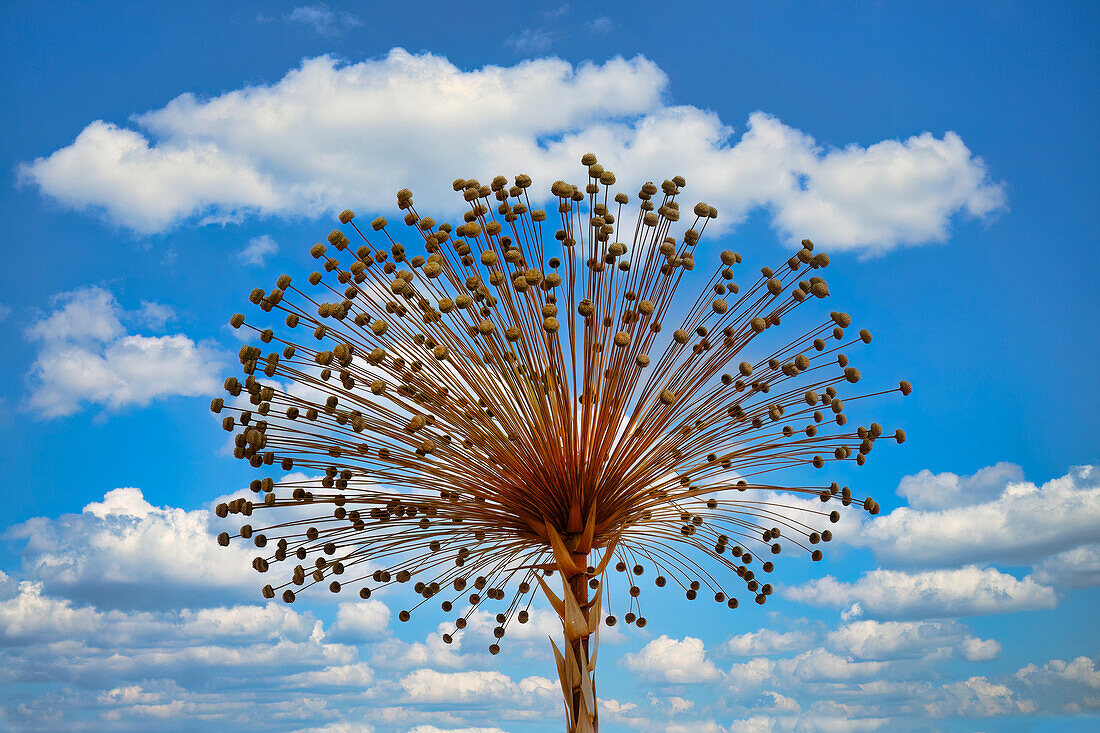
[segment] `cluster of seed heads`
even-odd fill
[[[782,266],[749,272],[735,252],[695,256],[706,226],[719,212],[704,202],[681,214],[682,177],[643,185],[634,199],[611,190],[616,177],[588,154],[586,184],[553,183],[554,214],[532,207],[529,176],[453,182],[469,207],[458,227],[419,215],[406,188],[396,197],[415,247],[407,248],[382,216],[359,228],[351,210],[339,215],[342,226],[309,250],[321,265],[302,288],[287,274],[249,297],[263,314],[251,322],[236,313],[230,325],[252,330],[260,343],[240,349],[244,380],[231,376],[211,407],[235,438],[235,455],[270,475],[252,482],[251,493],[217,507],[217,515],[243,517],[239,532],[219,535],[220,545],[243,539],[256,548],[255,570],[279,575],[261,593],[289,602],[316,584],[366,597],[390,584],[411,586],[416,602],[398,614],[403,622],[428,602],[455,616],[448,644],[482,606],[495,605],[494,654],[511,621],[527,623],[536,586],[558,601],[543,579],[558,572],[580,607],[615,626],[612,604],[624,606],[623,621],[642,627],[642,581],[737,608],[736,585],[762,605],[773,591],[766,579],[784,548],[819,561],[841,507],[857,506],[877,514],[878,503],[834,482],[778,483],[779,474],[845,460],[862,465],[880,438],[906,439],[874,423],[850,429],[845,409],[857,400],[896,391],[909,395],[909,383],[867,394],[847,394],[862,378],[843,350],[872,342],[866,329],[850,338],[851,317],[838,311],[799,326],[796,335],[771,336],[798,308],[830,296],[821,272],[830,262],[808,239]],[[710,275],[692,272],[706,260],[718,261]],[[672,231],[683,215],[686,227],[677,237]],[[252,525],[258,511],[273,520]]]

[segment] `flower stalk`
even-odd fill
[[[857,506],[875,515],[878,503],[811,474],[838,461],[861,465],[882,437],[904,442],[904,431],[889,433],[878,423],[849,428],[846,407],[912,387],[853,392],[862,376],[844,351],[872,342],[865,328],[852,338],[848,313],[803,317],[806,305],[830,297],[822,272],[830,260],[808,240],[779,267],[744,273],[740,255],[726,249],[715,257],[697,249],[716,208],[697,202],[677,237],[683,177],[640,187],[635,212],[626,193],[614,193],[615,175],[585,154],[586,184],[552,183],[557,219],[532,204],[530,177],[456,180],[452,186],[469,206],[457,228],[418,213],[407,188],[397,192],[397,203],[422,255],[405,246],[382,216],[361,228],[350,210],[339,215],[342,226],[309,250],[321,267],[301,283],[283,274],[270,292],[256,287],[248,297],[263,314],[251,321],[236,313],[229,324],[257,338],[238,354],[245,378],[229,377],[211,407],[234,438],[234,455],[263,472],[246,494],[216,507],[217,516],[235,524],[217,537],[220,545],[244,542],[255,548],[254,569],[274,576],[261,595],[289,603],[314,586],[367,598],[381,588],[407,585],[414,601],[397,615],[403,623],[429,602],[454,618],[446,643],[488,614],[495,622],[490,652],[497,655],[511,623],[527,623],[537,586],[560,617],[564,636],[553,644],[569,731],[598,730],[595,671],[600,625],[616,625],[605,590],[608,572],[629,579],[624,622],[643,628],[642,580],[737,609],[741,595],[766,604],[781,551],[820,562],[842,508]],[[775,336],[773,330],[791,321],[800,324],[789,335]],[[697,256],[717,266],[695,275]]]

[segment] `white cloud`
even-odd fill
[[[490,699],[501,701],[527,699],[528,705],[534,698],[546,702],[560,699],[560,684],[543,677],[531,676],[516,682],[502,673],[495,671],[440,672],[429,669],[420,669],[402,678],[398,684],[404,691],[409,701],[421,703],[460,703],[483,702]]]
[[[286,22],[303,24],[310,27],[318,34],[327,37],[334,37],[342,34],[345,30],[363,26],[362,21],[355,15],[349,12],[332,10],[325,5],[319,3],[314,5],[297,7],[285,16]]]
[[[419,725],[433,725],[442,730],[479,730],[487,710],[505,720],[557,714],[561,696],[555,681],[535,675],[517,679],[487,673],[451,674],[416,669],[400,683],[377,675],[373,663],[358,660],[359,647],[339,642],[338,638],[378,638],[390,612],[379,601],[338,605],[331,631],[310,612],[273,602],[256,605],[181,607],[234,597],[238,570],[254,593],[256,575],[247,570],[247,552],[213,547],[207,513],[151,505],[137,489],[118,489],[87,505],[81,514],[30,520],[10,530],[9,539],[25,540],[24,572],[31,580],[17,581],[0,572],[0,686],[20,691],[18,703],[0,705],[7,723],[34,730],[72,730],[91,718],[95,730],[146,730],[162,728],[165,720],[189,729],[226,728],[254,722],[283,729],[300,728],[330,733],[371,730],[370,726],[340,722],[368,718],[385,731],[407,731]],[[463,710],[438,711],[421,707],[446,698]],[[400,706],[387,702],[402,695]]]
[[[899,564],[926,565],[958,565],[977,562],[1032,564],[1039,558],[1084,544],[1100,543],[1100,472],[1089,466],[1072,469],[1068,474],[1039,485],[1024,481],[1019,467],[1008,464],[997,464],[969,477],[925,472],[902,480],[899,491],[921,508],[901,508],[865,523],[862,534],[852,540],[853,544],[870,546],[878,559]]]
[[[27,328],[28,337],[37,341],[59,340],[64,341],[111,341],[124,335],[125,329],[121,322],[122,310],[111,292],[96,286],[89,286],[53,296],[51,303],[57,308],[47,316],[39,318]]]
[[[850,657],[837,655],[824,649],[819,648],[802,653],[793,658],[781,660],[776,663],[776,668],[785,675],[807,682],[824,681],[834,681],[875,678],[888,668],[888,662],[854,660]]]
[[[801,707],[795,699],[783,695],[774,691],[766,691],[762,694],[772,702],[759,706],[759,709],[777,714],[784,714],[797,713],[801,711]]]
[[[754,632],[749,632],[732,637],[725,642],[723,649],[729,654],[736,656],[753,656],[783,653],[809,648],[813,640],[811,635],[802,631],[780,632],[769,629],[761,629]]]
[[[164,328],[168,322],[176,319],[176,315],[175,311],[171,306],[151,301],[142,301],[141,306],[136,315],[139,321],[154,330],[158,331]]]
[[[1028,664],[1018,670],[1008,682],[1035,701],[1041,709],[1064,713],[1079,714],[1088,710],[1094,714],[1100,707],[1100,670],[1095,659],[1083,655],[1070,660],[1052,659],[1042,665]]]
[[[6,320],[10,315],[12,311],[11,307],[5,304],[0,303],[0,321]]]
[[[776,661],[761,657],[746,662],[732,665],[726,674],[725,680],[730,687],[736,691],[744,691],[758,688],[770,680],[776,667]]]
[[[982,639],[974,637],[968,637],[962,641],[962,653],[964,658],[969,661],[988,661],[997,658],[1002,650],[1002,646],[1000,642],[994,639]]]
[[[383,603],[376,600],[366,600],[364,601],[343,602],[338,605],[336,620],[333,629],[334,636],[358,640],[379,640],[387,635],[390,616],[390,609]]]
[[[1000,653],[1001,645],[995,640],[983,640],[970,635],[967,628],[958,622],[900,621],[886,621],[862,620],[847,624],[829,633],[827,637],[828,645],[835,650],[862,659],[890,660],[899,659],[913,659],[934,656],[950,657],[956,649],[960,649],[964,658],[970,661],[984,661],[994,658]]]
[[[200,595],[174,592],[174,578],[148,578],[142,593],[157,600],[143,604],[156,610],[96,607],[49,593],[41,571],[52,574],[51,562],[27,567],[32,580],[16,581],[0,572],[0,685],[17,692],[18,703],[3,703],[4,720],[16,729],[65,730],[88,728],[98,730],[160,730],[169,719],[173,726],[198,729],[237,727],[248,718],[241,710],[262,708],[264,724],[280,720],[280,730],[302,718],[313,722],[333,719],[325,703],[339,701],[342,687],[354,691],[353,715],[372,707],[373,670],[355,659],[356,647],[331,643],[320,620],[279,603],[199,608],[171,606],[162,596],[185,602],[204,600]],[[150,569],[131,566],[154,574],[162,559],[148,535],[164,529],[177,550],[194,551],[196,537],[177,534],[163,522],[165,514],[178,515],[182,510],[153,508],[134,490],[120,490],[88,505],[80,518],[107,523],[79,549],[61,543],[51,560],[71,561],[74,555],[89,554],[89,565],[103,564],[104,596],[112,596],[114,567],[96,553],[113,554],[121,546],[149,547]],[[192,572],[206,575],[219,591],[222,579],[201,563]],[[121,518],[137,524],[161,523],[135,535],[132,523],[108,524]],[[67,516],[53,522],[56,533],[63,534]]]
[[[959,569],[935,570],[911,573],[888,570],[875,570],[864,574],[854,583],[840,582],[830,575],[784,591],[785,597],[814,605],[844,607],[858,603],[864,611],[874,616],[921,618],[948,617],[1007,612],[1055,607],[1056,599],[1053,589],[1038,583],[1029,576],[1021,579],[994,569],[970,566]]]
[[[45,638],[61,633],[80,636],[93,632],[96,628],[99,614],[88,608],[74,608],[70,602],[50,599],[43,596],[41,583],[24,581],[18,584],[18,592],[12,597],[0,602],[0,632],[5,640]]]
[[[710,681],[720,677],[720,672],[707,657],[703,641],[694,637],[686,637],[682,640],[675,640],[663,634],[650,642],[638,652],[625,655],[622,659],[622,663],[627,669],[651,678],[673,683],[690,683]]]
[[[973,638],[965,626],[953,622],[858,622],[829,633],[827,648],[815,648],[786,659],[757,658],[732,666],[721,681],[731,695],[717,699],[730,705],[730,731],[835,731],[872,730],[885,727],[895,730],[926,730],[928,717],[948,719],[1009,716],[1042,712],[1052,714],[1078,713],[1099,703],[1100,674],[1094,659],[1081,656],[1069,662],[1055,659],[1043,665],[1027,665],[1011,676],[969,676],[962,679],[943,678],[944,665],[958,658],[970,662],[989,660],[1000,647],[995,641]]]
[[[691,710],[695,707],[694,701],[679,696],[659,697],[650,692],[647,696],[650,702],[654,707],[675,715],[687,712]]]
[[[885,726],[895,730],[926,730],[928,717],[951,719],[1040,714],[1062,715],[1100,706],[1100,678],[1095,659],[1081,656],[1068,662],[1056,658],[1042,665],[1028,664],[1013,675],[996,677],[970,676],[963,679],[942,679],[936,667],[952,657],[934,654],[922,660],[862,661],[816,648],[792,658],[776,660],[760,658],[732,666],[723,681],[732,693],[731,713],[743,717],[732,722],[729,730],[758,731],[835,731],[872,730]],[[947,635],[966,632],[959,626],[946,626]],[[927,646],[931,634],[915,646]]]
[[[956,716],[967,717],[985,717],[1034,712],[1037,706],[1032,702],[1018,697],[1013,690],[1006,685],[992,682],[983,676],[976,676],[963,681],[950,683],[942,687],[942,699],[928,703],[924,708],[932,715],[938,717]]]
[[[782,683],[788,688],[808,683],[827,682],[837,682],[877,678],[890,668],[890,662],[857,660],[849,656],[841,656],[823,648],[813,648],[790,658],[776,660],[757,658],[744,663],[732,665],[725,677],[725,681],[730,688],[742,695],[748,691]]]
[[[23,542],[22,559],[24,572],[42,581],[51,592],[107,606],[128,605],[155,607],[185,606],[228,597],[259,599],[260,576],[250,568],[252,556],[240,543],[226,548],[218,547],[211,523],[213,513],[205,509],[190,511],[172,507],[154,507],[137,488],[118,488],[107,493],[102,502],[90,502],[80,514],[67,514],[56,518],[36,517],[14,526],[6,532],[6,538]]]
[[[210,346],[196,343],[184,334],[148,336],[128,333],[123,320],[136,320],[160,329],[174,314],[172,308],[147,301],[136,314],[127,314],[108,290],[95,286],[89,286],[53,296],[53,312],[39,318],[28,327],[26,335],[40,346],[30,372],[32,391],[27,403],[29,408],[44,418],[57,417],[80,411],[84,403],[101,404],[113,410],[129,405],[145,406],[154,399],[173,396],[194,396],[214,393],[218,388],[216,376],[221,360]]]
[[[268,235],[263,235],[251,238],[245,247],[237,253],[237,258],[241,263],[263,267],[268,256],[275,254],[279,248],[277,243]]]
[[[1014,677],[1031,685],[1043,685],[1056,684],[1060,682],[1071,682],[1084,685],[1091,688],[1100,689],[1100,673],[1094,660],[1087,657],[1081,656],[1068,662],[1058,659],[1052,659],[1040,667],[1033,664],[1029,664],[1021,668]]]
[[[298,613],[280,604],[270,603],[260,606],[242,606],[150,611],[102,610],[45,594],[42,581],[9,582],[0,587],[8,597],[0,602],[0,637],[10,644],[58,643],[68,641],[113,648],[154,646],[167,648],[182,645],[242,644],[250,642],[288,640],[303,641],[323,639],[324,635],[312,615]]]
[[[503,729],[496,727],[478,727],[448,728],[444,729],[431,725],[421,725],[410,730],[409,733],[506,733]]]
[[[990,180],[984,163],[952,132],[836,148],[821,147],[813,138],[762,112],[753,113],[740,137],[712,111],[668,104],[669,82],[663,71],[644,56],[576,66],[552,57],[463,71],[441,56],[394,50],[380,59],[345,65],[328,56],[308,59],[276,83],[242,88],[208,100],[185,94],[133,121],[143,132],[100,121],[91,122],[70,145],[20,167],[21,177],[70,207],[103,211],[110,220],[141,233],[161,232],[186,220],[229,221],[247,215],[313,216],[346,208],[391,212],[395,189],[411,186],[421,213],[447,217],[461,210],[462,200],[449,189],[452,178],[527,172],[535,178],[534,196],[545,198],[552,180],[578,178],[580,153],[594,150],[630,194],[644,181],[685,174],[690,201],[705,200],[719,208],[718,228],[734,226],[756,208],[768,209],[781,236],[788,241],[808,236],[827,248],[879,252],[898,246],[945,240],[955,214],[984,217],[1004,206],[1003,186]],[[511,39],[516,46],[543,46],[549,38],[534,31]],[[550,99],[554,114],[544,114]]]
[[[1092,544],[1069,550],[1045,559],[1034,566],[1034,576],[1037,581],[1057,586],[1070,588],[1089,587],[1100,585],[1100,544]]]
[[[455,632],[451,624],[441,623],[433,633],[429,633],[423,642],[416,641],[407,642],[395,637],[379,640],[373,645],[374,653],[370,661],[376,666],[392,670],[424,667],[456,669],[469,667],[473,661],[473,655],[464,653],[465,634],[455,635],[453,642],[449,645],[442,641],[441,634]]]
[[[991,466],[983,467],[971,476],[962,476],[950,472],[934,473],[926,468],[917,474],[903,477],[899,483],[896,493],[907,500],[909,507],[913,509],[943,509],[983,503],[999,496],[1006,485],[1023,481],[1023,471],[1018,465],[1006,462],[1000,462]]]
[[[340,687],[367,688],[374,680],[374,673],[372,668],[363,661],[350,664],[325,667],[321,669],[297,673],[283,678],[278,684],[283,687],[294,688]]]

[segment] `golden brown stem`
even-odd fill
[[[594,673],[598,643],[598,633],[602,609],[602,582],[596,589],[593,599],[589,601],[588,574],[578,573],[570,577],[558,566],[563,580],[563,596],[560,600],[540,578],[543,589],[562,622],[564,637],[562,650],[551,640],[555,655],[566,711],[567,733],[597,733],[598,719]],[[573,566],[586,567],[588,558],[584,553],[572,556]]]

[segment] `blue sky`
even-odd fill
[[[651,730],[1090,730],[1098,724],[1100,635],[1091,621],[1100,598],[1100,482],[1095,391],[1097,182],[1097,9],[1090,3],[700,4],[690,10],[635,3],[468,9],[446,4],[112,4],[112,10],[48,2],[0,8],[4,108],[0,115],[0,206],[6,266],[0,270],[0,437],[6,508],[0,570],[0,721],[13,730],[198,730],[240,724],[272,730],[554,731],[558,702],[542,685],[554,673],[544,636],[533,635],[491,660],[472,642],[455,655],[431,640],[437,619],[400,625],[382,601],[341,605],[319,597],[290,608],[261,606],[254,575],[213,547],[209,506],[253,477],[228,454],[224,435],[205,409],[241,344],[224,324],[254,287],[314,268],[307,251],[344,207],[392,216],[392,192],[405,184],[452,216],[454,176],[530,172],[544,188],[593,144],[626,186],[683,172],[693,194],[718,204],[722,231],[705,242],[712,255],[729,246],[759,265],[783,261],[803,235],[831,253],[831,298],[876,334],[859,366],[882,383],[911,379],[914,395],[880,404],[874,416],[909,433],[904,447],[879,453],[851,479],[884,506],[876,521],[851,524],[827,562],[786,576],[775,603],[730,615],[670,598],[657,602],[646,629],[620,632],[600,659],[605,728]]]

